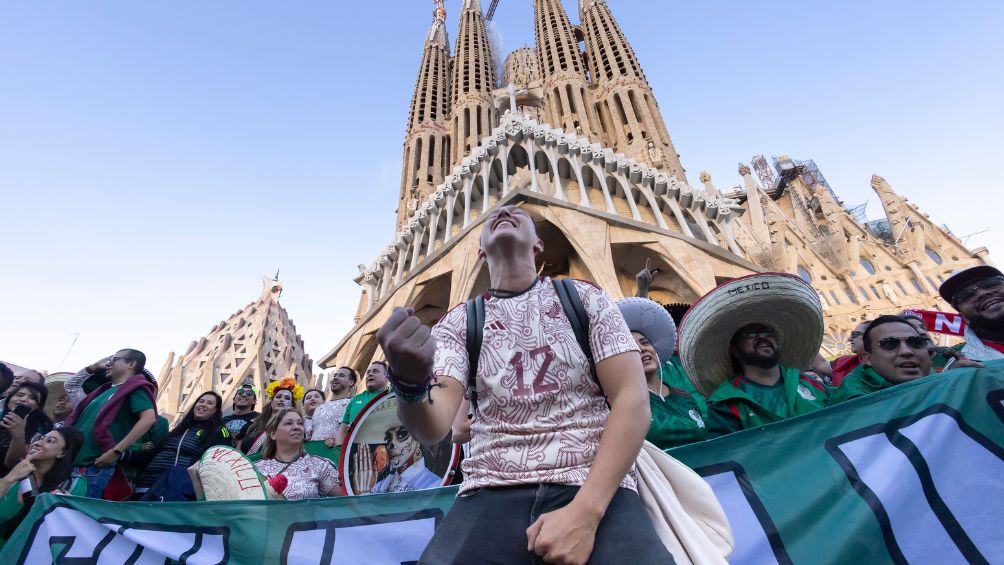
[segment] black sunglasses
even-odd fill
[[[922,336],[912,336],[903,338],[891,337],[883,338],[876,343],[882,350],[890,352],[894,351],[900,348],[902,342],[912,349],[917,350],[928,349],[931,345],[931,341],[928,337]]]
[[[954,295],[953,300],[953,304],[960,304],[965,303],[974,298],[979,290],[994,290],[1004,285],[1004,277],[996,276],[984,280],[971,287],[961,290]]]

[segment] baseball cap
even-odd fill
[[[962,288],[972,283],[977,282],[996,276],[1004,276],[1002,272],[996,268],[988,265],[981,265],[957,271],[943,282],[939,289],[940,296],[947,302],[951,304],[956,293]]]

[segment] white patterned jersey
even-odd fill
[[[595,458],[609,410],[592,369],[578,344],[550,278],[542,278],[527,291],[511,298],[485,297],[485,324],[477,377],[478,412],[471,425],[470,456],[463,461],[464,480],[460,492],[486,487],[548,483],[582,486]],[[595,362],[638,348],[617,306],[603,290],[587,282],[574,281],[589,319],[589,338]],[[469,366],[466,344],[466,308],[463,304],[451,310],[432,330],[437,341],[434,374],[454,378],[467,388]],[[620,484],[624,488],[636,489],[633,468]]]

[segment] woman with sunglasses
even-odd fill
[[[222,423],[222,398],[216,392],[208,391],[199,396],[180,422],[168,435],[166,439],[153,456],[149,464],[139,473],[134,482],[136,498],[147,500],[171,501],[194,500],[194,493],[186,469],[199,460],[207,449],[214,445],[231,445],[229,433]]]
[[[284,407],[275,412],[266,427],[266,439],[262,452],[263,458],[255,464],[258,470],[268,481],[273,488],[287,500],[297,500],[340,495],[337,479],[337,472],[333,463],[327,459],[306,453],[303,446],[305,435],[304,418],[297,409]]]
[[[862,336],[863,349],[862,364],[845,377],[841,385],[829,400],[828,405],[835,404],[927,376],[931,373],[931,354],[933,344],[926,332],[920,332],[904,317],[892,315],[884,315],[877,318],[868,325]]]
[[[42,493],[70,492],[71,486],[70,481],[74,460],[84,440],[83,434],[72,426],[63,426],[42,436],[32,443],[25,458],[0,480],[0,550],[4,542],[17,527],[30,509],[32,496]],[[86,488],[85,482],[79,481],[80,491],[72,494],[83,495]]]
[[[29,440],[39,434],[48,433],[53,427],[52,422],[44,412],[48,391],[44,386],[30,381],[26,381],[19,384],[11,394],[7,396],[4,402],[3,417],[0,421],[0,474],[5,474],[27,454]]]

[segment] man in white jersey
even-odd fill
[[[485,219],[479,255],[487,260],[492,288],[484,296],[485,321],[476,378],[476,413],[471,424],[470,457],[463,462],[464,479],[457,501],[439,527],[419,563],[624,563],[673,563],[672,557],[658,538],[636,492],[633,466],[648,428],[650,415],[645,379],[637,347],[616,305],[604,291],[580,280],[574,283],[589,320],[588,335],[596,371],[582,351],[551,281],[536,275],[535,256],[544,249],[529,214],[515,206],[503,206]],[[467,312],[463,304],[450,312],[430,331],[409,308],[397,308],[377,334],[390,367],[389,378],[397,393],[399,418],[422,444],[434,444],[446,437],[467,389],[470,361],[466,350]],[[437,387],[430,402],[430,385]]]

